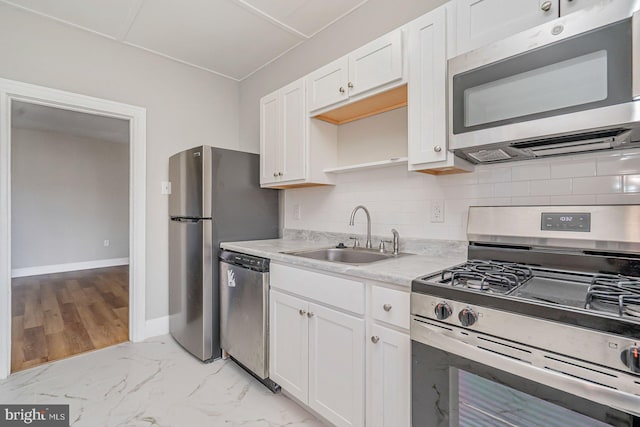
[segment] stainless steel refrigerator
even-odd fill
[[[169,160],[169,175],[172,191],[169,197],[169,297],[170,331],[173,337],[188,351],[205,362],[221,357],[219,323],[219,267],[218,258],[220,242],[277,238],[279,233],[278,200],[278,191],[259,188],[259,156],[251,153],[201,146],[171,156]]]

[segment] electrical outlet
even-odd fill
[[[431,215],[430,221],[433,223],[440,223],[444,222],[444,201],[441,199],[431,200],[431,211],[430,217]]]
[[[301,220],[301,205],[297,204],[296,204],[294,205],[293,206],[293,214],[294,220]]]
[[[161,194],[166,195],[170,195],[171,193],[171,182],[167,181],[163,181],[162,183],[161,181]]]
[[[110,241],[108,240],[104,240],[103,245],[105,246],[103,247],[108,247],[110,245]]]

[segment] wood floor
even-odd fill
[[[62,359],[76,354],[117,344],[128,340],[128,311],[129,301],[128,266],[123,266],[17,278],[12,279],[12,373],[50,361]]]

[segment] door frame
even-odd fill
[[[129,338],[133,342],[145,340],[145,278],[146,170],[146,108],[139,107],[46,87],[0,78],[0,379],[8,377],[11,371],[11,102],[15,100],[103,116],[128,120],[130,124],[129,207]]]

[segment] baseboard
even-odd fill
[[[125,258],[120,258],[97,260],[75,263],[71,263],[22,268],[12,269],[11,274],[12,278],[64,272],[101,268],[116,266],[127,265],[129,264],[129,257]]]
[[[158,318],[154,319],[146,320],[145,325],[145,330],[144,335],[145,339],[161,335],[165,335],[169,333],[169,316],[165,316]]]

